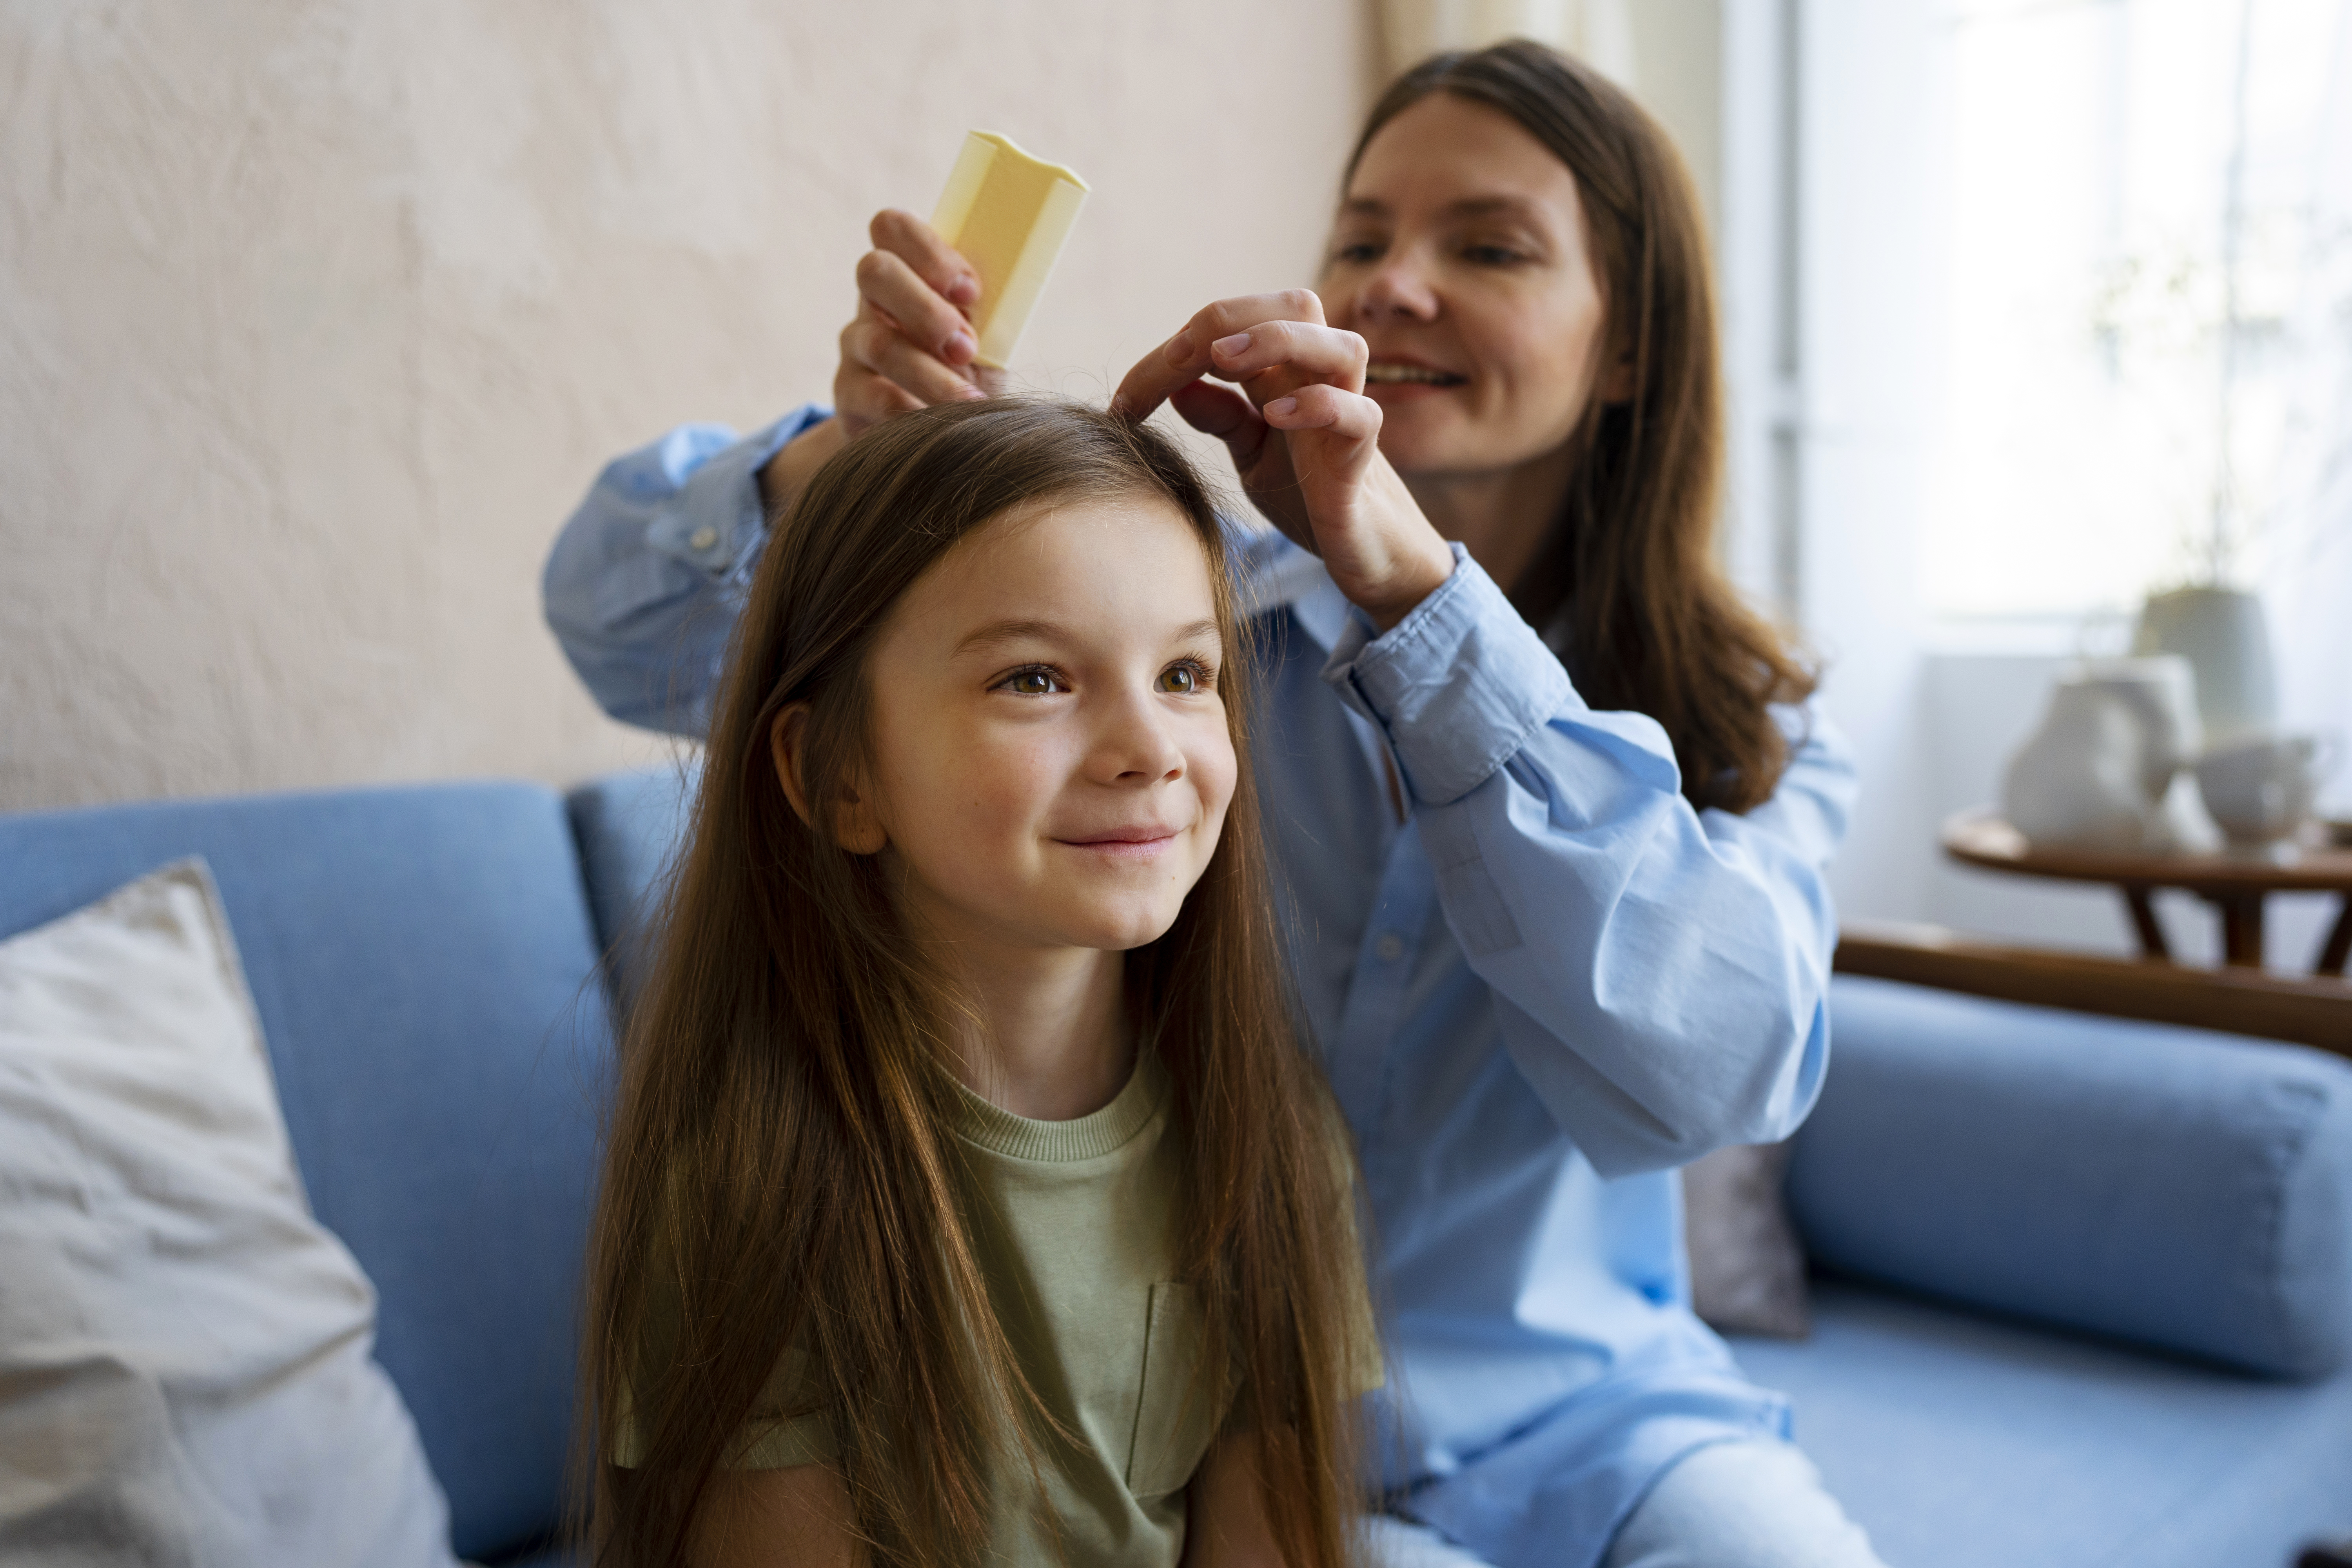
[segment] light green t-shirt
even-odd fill
[[[1170,1282],[1178,1152],[1170,1137],[1165,1071],[1147,1054],[1120,1093],[1100,1110],[1071,1121],[1023,1119],[963,1090],[953,1131],[968,1149],[966,1208],[973,1248],[1000,1322],[1034,1391],[1077,1443],[1040,1447],[1045,1501],[1062,1533],[1063,1560],[1075,1564],[1174,1568],[1184,1542],[1184,1490],[1224,1415],[1193,1388],[1204,1326],[1192,1288]],[[1009,1453],[1000,1457],[992,1509],[992,1557],[1012,1564],[1057,1562],[1034,1517],[1035,1496],[1026,1466]],[[818,1415],[774,1428],[743,1452],[742,1468],[779,1468],[831,1458],[836,1452],[825,1417]]]
[[[1175,1568],[1184,1543],[1186,1488],[1226,1413],[1195,1384],[1204,1335],[1202,1307],[1192,1287],[1171,1282],[1179,1151],[1170,1133],[1166,1071],[1147,1052],[1120,1094],[1098,1111],[1067,1122],[1025,1120],[962,1090],[953,1131],[967,1149],[965,1205],[974,1250],[999,1321],[1032,1388],[1076,1442],[1040,1444],[1045,1506],[1061,1535],[1058,1555],[1036,1517],[1036,1491],[1017,1452],[1000,1455],[992,1509],[991,1560],[1012,1564],[1083,1564],[1089,1568]],[[788,1353],[748,1421],[738,1468],[780,1468],[832,1459],[838,1451],[827,1417],[816,1414],[781,1423],[803,1363]],[[1375,1382],[1379,1360],[1367,1302],[1360,1305],[1357,1338]]]

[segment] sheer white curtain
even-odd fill
[[[1951,89],[1940,422],[1926,556],[1928,600],[1945,616],[2074,616],[2096,608],[2126,614],[2146,591],[2193,580],[2258,585],[2300,523],[2326,367],[2340,361],[2346,122],[2344,55],[2352,34],[2352,0],[1948,0],[1939,7]]]
[[[1630,85],[1634,79],[1633,0],[1379,0],[1382,31],[1391,70],[1400,70],[1431,54],[1445,50],[1477,48],[1515,37],[1531,38],[1585,58],[1613,79]]]
[[[1768,118],[1730,116],[1727,209],[1794,214],[1781,351],[1732,344],[1748,512],[1765,513],[1770,437],[1791,446],[1794,599],[1830,664],[1824,700],[1864,752],[1866,791],[1837,875],[1843,908],[1856,917],[1918,919],[2034,942],[2129,951],[2132,940],[2107,894],[1954,871],[1934,847],[1944,814],[1996,801],[2003,763],[2037,722],[2051,680],[2079,650],[2119,651],[2140,599],[2200,572],[2219,488],[2222,342],[2234,338],[2231,581],[2262,590],[2271,611],[2286,724],[2352,731],[2352,0],[1727,0],[1726,16],[1795,16],[1779,47],[1730,48],[1727,84],[1793,92],[1799,132],[1781,163],[1752,154],[1770,144]],[[1772,247],[1728,257],[1727,293],[1769,304],[1775,291]],[[2273,918],[2274,961],[2306,963],[2318,913],[2290,901]],[[2239,295],[2231,310],[2222,268],[2233,146],[2239,144]],[[2181,952],[2200,952],[2210,921],[2184,905],[2172,935]],[[2352,763],[2326,798],[2352,814]],[[2242,36],[2248,70],[2242,137],[2236,66]],[[1734,45],[1771,29],[1726,27]]]
[[[2260,589],[2271,611],[2285,724],[2352,732],[2352,0],[1933,0],[1951,100],[1937,205],[1944,227],[1937,387],[1921,554],[1923,598],[1948,640],[1985,635],[1969,627],[2042,626],[2041,648],[2111,647],[2146,593],[2193,582]],[[2352,808],[2352,769],[2344,769],[2329,798]]]
[[[2352,4],[2345,4],[2313,73],[2316,108],[2307,132],[2307,153],[2289,191],[2293,290],[2283,335],[2283,425],[2273,509],[2267,521],[2263,578],[2279,646],[2283,718],[2291,726],[2326,730],[2352,746]],[[2335,816],[2352,816],[2352,759],[2347,759],[2324,796]]]

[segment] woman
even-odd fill
[[[1356,149],[1319,290],[1218,302],[1129,374],[1117,401],[1137,416],[1163,401],[1226,441],[1252,498],[1287,534],[1257,543],[1257,611],[1270,654],[1259,773],[1308,1018],[1359,1140],[1377,1229],[1375,1283],[1392,1318],[1387,1547],[1398,1560],[1534,1565],[1867,1564],[1876,1561],[1787,1436],[1784,1402],[1750,1386],[1688,1309],[1675,1168],[1717,1145],[1785,1138],[1811,1107],[1827,1058],[1826,977],[1835,929],[1822,873],[1852,801],[1851,766],[1804,705],[1811,680],[1719,581],[1708,550],[1722,437],[1708,266],[1689,184],[1662,132],[1624,95],[1581,66],[1516,43],[1416,67],[1382,95]],[[616,716],[693,732],[768,505],[774,506],[842,442],[904,408],[972,395],[969,271],[914,218],[885,213],[858,272],[861,310],[844,334],[835,418],[808,409],[747,440],[693,426],[610,468],[560,541],[547,574],[549,616],[583,677]],[[1318,510],[1313,427],[1380,429],[1370,500]]]

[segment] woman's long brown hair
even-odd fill
[[[1788,761],[1787,742],[1767,709],[1810,696],[1815,679],[1771,626],[1747,607],[1724,575],[1714,551],[1724,449],[1724,422],[1712,272],[1702,216],[1687,172],[1664,131],[1629,96],[1589,67],[1532,42],[1516,40],[1475,52],[1436,55],[1393,81],[1370,110],[1348,166],[1349,178],[1374,134],[1414,102],[1439,91],[1505,113],[1556,155],[1577,179],[1606,307],[1605,354],[1630,359],[1633,389],[1623,403],[1593,400],[1574,437],[1580,455],[1554,534],[1513,598],[1539,629],[1565,616],[1563,658],[1582,695],[1595,707],[1645,711],[1666,729],[1692,805],[1745,812],[1770,796]]]
[[[1163,499],[1191,522],[1212,565],[1225,648],[1224,698],[1242,772],[1214,857],[1167,934],[1128,956],[1129,994],[1171,1082],[1171,1133],[1182,1151],[1176,1268],[1212,1304],[1202,1397],[1238,1379],[1236,1405],[1264,1437],[1258,1467],[1265,1506],[1289,1563],[1339,1568],[1354,1488],[1353,1240],[1349,1173],[1330,1156],[1335,1111],[1294,1030],[1248,766],[1245,651],[1234,621],[1212,495],[1178,449],[1153,431],[1067,404],[997,400],[929,408],[868,433],[824,465],[776,531],[751,585],[715,712],[689,837],[662,910],[647,981],[625,1030],[620,1084],[590,1250],[581,1444],[594,1563],[635,1567],[687,1561],[701,1504],[786,1351],[805,1354],[869,1561],[897,1564],[970,1564],[985,1545],[992,1479],[1027,1470],[1059,1440],[1014,1363],[973,1258],[949,1128],[960,1004],[901,922],[884,855],[856,856],[796,816],[777,781],[768,735],[787,703],[809,704],[803,784],[812,802],[840,799],[866,752],[867,651],[897,599],[960,540],[1013,509],[1115,495]],[[630,1430],[633,1465],[611,1462]]]

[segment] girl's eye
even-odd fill
[[[1503,246],[1481,244],[1465,247],[1465,256],[1476,264],[1484,266],[1507,266],[1520,259],[1517,252]]]
[[[1160,676],[1160,688],[1165,693],[1183,695],[1195,694],[1208,686],[1208,672],[1202,665],[1188,659],[1172,666]]]
[[[1368,265],[1376,260],[1381,248],[1377,243],[1367,240],[1342,245],[1335,249],[1332,257],[1335,261],[1356,265]]]
[[[1023,696],[1043,696],[1065,689],[1053,670],[1041,667],[1034,667],[1015,671],[1000,683],[1000,689]]]

